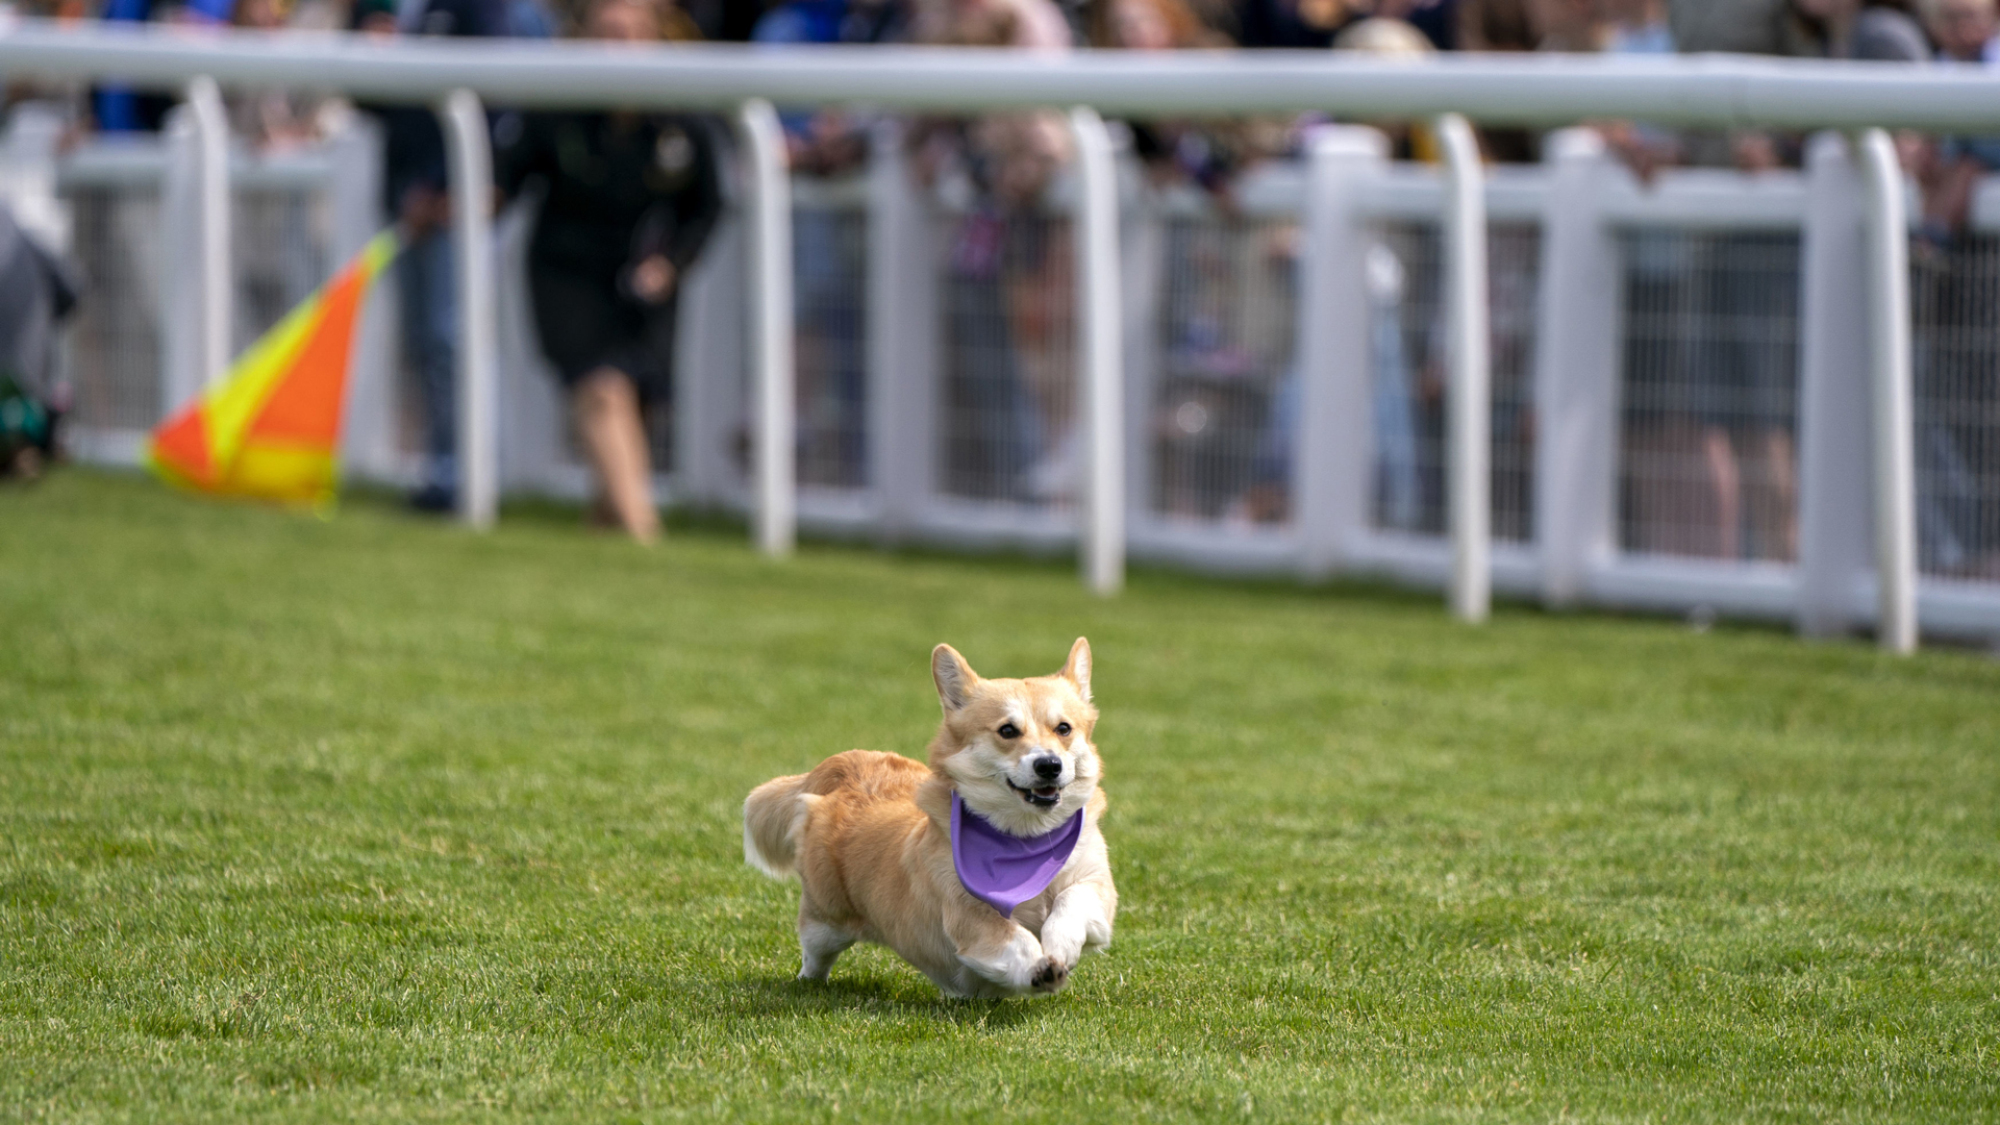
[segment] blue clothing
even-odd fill
[[[554,19],[541,0],[510,0],[507,11],[508,35],[514,38],[535,39],[551,39],[556,37],[556,25]]]
[[[423,417],[424,485],[450,491],[456,485],[456,372],[458,309],[452,237],[440,230],[409,243],[397,259],[396,270],[404,358],[416,376]],[[426,105],[361,106],[378,117],[384,130],[384,205],[391,222],[399,220],[404,195],[415,186],[442,193],[449,188],[443,133],[434,111]],[[408,31],[431,36],[505,38],[513,32],[518,16],[513,0],[419,0]]]
[[[793,0],[768,11],[759,19],[752,33],[752,42],[770,44],[824,44],[841,42],[842,25],[848,9],[847,0]]]
[[[173,99],[157,93],[140,93],[127,85],[106,82],[93,88],[89,94],[92,117],[99,131],[105,133],[157,132],[162,128],[165,116],[174,103]],[[148,23],[153,17],[153,0],[108,0],[99,18],[108,23]],[[187,7],[192,14],[227,23],[234,0],[198,0]]]
[[[395,261],[404,357],[415,373],[423,417],[423,483],[448,490],[455,487],[456,366],[458,318],[452,237],[439,231],[407,245]]]

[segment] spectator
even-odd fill
[[[264,333],[321,282],[312,248],[310,201],[298,192],[239,192],[233,204],[236,307],[234,345],[239,351]],[[233,136],[244,141],[260,156],[308,146],[335,131],[349,107],[345,100],[294,87],[266,86],[226,91],[223,99]],[[234,0],[233,26],[251,31],[279,31],[294,26],[294,14],[314,18],[324,14],[317,4],[295,14],[283,0]]]
[[[397,0],[355,0],[350,12],[350,30],[379,38],[390,37],[396,34],[398,29]]]
[[[1158,51],[1228,46],[1227,42],[1209,27],[1181,0],[1105,0],[1093,7],[1090,25],[1090,42],[1096,47],[1144,51]]]
[[[1462,0],[1458,7],[1459,24],[1457,30],[1458,49],[1470,52],[1525,52],[1537,49],[1541,40],[1541,30],[1535,20],[1528,0]]]
[[[1775,326],[1796,320],[1797,280],[1783,241],[1764,236],[1640,231],[1628,240],[1627,318],[1636,328],[1628,337],[1627,366],[1642,383],[1631,392],[1633,508],[1640,548],[1727,558],[1792,559],[1796,552],[1795,375]],[[1683,52],[1723,51],[1801,57],[1841,57],[1851,52],[1856,10],[1852,0],[1669,0],[1666,35]],[[1668,162],[1731,167],[1754,174],[1796,163],[1801,148],[1797,138],[1762,131],[1663,133],[1645,126],[1619,125],[1605,129],[1611,144],[1645,181]],[[1644,34],[1613,35],[1612,44],[1629,51],[1654,51],[1664,41],[1655,24],[1656,11],[1634,9],[1623,22],[1646,26]]]
[[[772,44],[795,43],[830,43],[868,44],[900,41],[908,35],[913,15],[907,0],[785,0],[767,10],[757,22],[751,34],[752,41]]]
[[[948,239],[945,302],[950,368],[946,382],[946,488],[960,494],[1002,499],[1058,498],[1071,488],[1069,356],[1060,328],[1073,305],[1073,275],[1068,228],[1039,214],[1040,198],[1056,171],[1070,156],[1070,135],[1060,114],[1029,111],[965,121],[921,121],[910,134],[920,176],[944,195],[956,195],[965,205]],[[943,45],[1003,47],[1050,53],[1068,50],[1068,25],[1049,0],[933,0],[918,10],[918,34]]]
[[[1248,165],[1285,147],[1288,129],[1285,124],[1259,120],[1228,122],[1131,121],[1134,153],[1145,163],[1156,183],[1183,178],[1210,193],[1226,210],[1233,207],[1229,197],[1230,182]],[[1110,0],[1096,7],[1090,29],[1091,43],[1101,48],[1150,52],[1227,47],[1229,41],[1206,24],[1181,0]]]
[[[854,214],[807,206],[794,212],[793,229],[797,317],[799,470],[801,482],[854,486],[866,482],[866,392],[863,307],[858,295],[864,263]],[[789,0],[768,10],[753,30],[753,41],[774,46],[793,44],[868,44],[897,41],[908,35],[913,17],[907,0]],[[840,108],[781,114],[793,174],[832,177],[854,172],[867,161],[873,117]]]
[[[1926,24],[1937,46],[1938,57],[1943,61],[2000,65],[2000,29],[1996,29],[1996,6],[1993,0],[1928,0],[1923,9]]]
[[[758,0],[684,0],[684,18],[695,30],[700,39],[715,42],[739,42],[749,40],[766,6]]]
[[[1918,169],[1925,211],[1914,260],[1913,315],[1929,331],[1919,333],[1914,373],[1920,398],[1945,408],[1921,411],[1916,447],[1921,510],[1919,552],[1925,569],[1990,580],[2000,576],[2000,506],[1990,482],[2000,480],[2000,430],[1987,413],[1960,405],[2000,400],[2000,361],[1990,333],[2000,298],[1992,279],[1990,242],[1964,238],[1978,182],[2000,167],[2000,138],[1948,137],[1919,152]],[[2000,45],[1994,0],[1932,0],[1921,8],[1941,62],[1964,66],[2000,66]]]
[[[384,132],[384,205],[403,237],[403,249],[395,265],[404,356],[417,378],[421,408],[424,455],[418,485],[409,498],[413,508],[428,513],[449,513],[456,505],[456,371],[458,312],[444,138],[434,112],[425,105],[386,105],[366,108],[380,119]],[[505,37],[510,27],[507,0],[423,0],[407,22],[392,31],[379,0],[362,0],[351,10],[350,25],[380,35],[409,33],[458,37]]]
[[[1608,4],[1601,0],[1541,0],[1537,50],[1573,53],[1597,53],[1605,50],[1615,29]]]
[[[1666,0],[1608,0],[1606,7],[1608,34],[1601,49],[1607,53],[1618,55],[1670,55],[1675,53],[1675,46],[1668,20]]]
[[[723,206],[711,123],[686,115],[632,111],[532,113],[509,118],[498,131],[496,165],[502,190],[511,194],[535,178],[544,192],[528,254],[530,296],[541,346],[571,396],[577,424],[599,488],[597,511],[640,543],[649,542],[659,533],[643,409],[670,398],[678,287],[706,242]],[[662,36],[661,10],[647,0],[595,0],[587,14],[584,35],[601,41],[653,42]]]
[[[1457,50],[1460,38],[1461,6],[1458,0],[1237,0],[1233,21],[1238,39],[1245,47],[1320,49],[1332,46],[1335,38],[1350,25],[1373,17],[1405,21],[1418,30],[1439,50]]]
[[[1434,494],[1443,486],[1434,471],[1428,483],[1420,456],[1419,432],[1442,425],[1442,384],[1439,357],[1413,345],[1416,341],[1442,339],[1435,324],[1411,323],[1410,276],[1404,259],[1425,256],[1409,231],[1390,228],[1372,233],[1363,252],[1362,265],[1367,305],[1372,463],[1370,504],[1374,518],[1383,526],[1408,531],[1422,530],[1426,483]],[[1295,455],[1303,393],[1297,369],[1287,370],[1271,395],[1253,460],[1253,484],[1232,508],[1248,521],[1261,522],[1280,519],[1289,506],[1287,483]],[[1400,19],[1372,18],[1349,25],[1335,42],[1335,49],[1393,57],[1423,57],[1435,51],[1429,38]],[[1387,126],[1392,151],[1406,158],[1436,158],[1436,144],[1426,128]]]
[[[14,219],[10,209],[0,203],[0,479],[11,475],[34,480],[55,453],[58,426],[68,400],[68,389],[59,376],[57,327],[75,308],[78,284],[65,264],[42,248]]]
[[[1457,43],[1461,51],[1487,53],[1534,52],[1543,46],[1544,30],[1529,0],[1462,0],[1458,7]],[[1518,127],[1487,127],[1478,130],[1482,151],[1487,159],[1502,163],[1531,163],[1538,159],[1538,136],[1530,130]]]
[[[1666,0],[1613,0],[1607,5],[1608,29],[1602,49],[1605,54],[1620,56],[1663,56],[1677,53],[1666,15]],[[1642,123],[1612,122],[1597,126],[1610,148],[1628,165],[1643,184],[1650,184],[1657,170],[1678,162],[1682,152],[1679,138],[1673,131]]]
[[[1716,52],[1771,55],[1801,55],[1813,53],[1800,29],[1790,18],[1788,0],[1670,0],[1669,23],[1675,40],[1683,51],[1695,53]]]
[[[1318,49],[1328,47],[1339,28],[1351,19],[1350,12],[1343,0],[1246,0],[1238,6],[1236,15],[1242,42],[1248,48]]]
[[[91,116],[97,131],[110,134],[158,132],[163,126],[167,112],[176,105],[176,98],[156,92],[140,93],[123,84],[107,83],[93,88],[90,93]],[[148,23],[165,16],[177,23],[200,26],[218,26],[230,22],[232,0],[194,0],[170,10],[152,0],[107,0],[99,16],[107,23]]]
[[[234,91],[224,95],[233,135],[248,141],[259,153],[297,148],[319,139],[326,132],[322,115],[329,107],[329,98],[291,87],[262,87],[240,92]],[[231,23],[239,29],[257,31],[281,31],[293,25],[285,0],[235,0]]]
[[[1973,192],[1980,175],[2000,167],[2000,140],[1948,138],[1920,162],[1919,174],[1925,188],[1925,235],[1933,244],[1946,245],[1966,226]],[[1930,0],[1924,9],[1926,23],[1937,46],[1937,57],[1942,62],[1966,65],[2000,66],[2000,16],[1996,16],[1996,0]]]
[[[1900,0],[1879,0],[1863,3],[1854,16],[1846,56],[1857,60],[1913,63],[1926,61],[1930,56],[1930,45],[1920,24]]]
[[[1062,11],[1050,0],[922,0],[917,9],[913,36],[921,41],[948,45],[1008,47],[1041,52],[1061,52],[1070,49],[1074,36]]]

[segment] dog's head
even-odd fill
[[[1026,837],[1051,831],[1087,804],[1101,776],[1101,763],[1091,739],[1098,713],[1090,702],[1091,653],[1086,639],[1077,639],[1062,670],[1052,675],[1025,679],[982,679],[950,645],[938,645],[932,655],[932,669],[945,717],[932,749],[931,764],[951,781],[965,805],[1003,831]]]

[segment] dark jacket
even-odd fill
[[[448,173],[443,135],[434,110],[428,106],[400,104],[388,105],[363,104],[358,107],[380,119],[384,133],[384,207],[392,220],[398,217],[404,195],[414,185],[442,193],[447,189]],[[497,38],[509,35],[508,7],[505,0],[428,0],[416,13],[413,26],[405,28],[406,33],[452,37]]]
[[[680,274],[692,265],[721,214],[723,202],[713,128],[704,118],[664,113],[562,112],[509,115],[496,127],[495,174],[501,190],[511,196],[533,179],[543,183],[543,197],[530,250],[532,267],[612,279],[629,264],[655,253],[664,254]]]

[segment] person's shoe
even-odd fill
[[[442,515],[454,512],[456,508],[455,490],[436,484],[427,484],[411,492],[408,497],[408,504],[415,511],[428,514]]]

